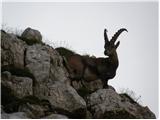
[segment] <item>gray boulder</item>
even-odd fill
[[[45,80],[47,80],[51,79],[51,81],[58,81],[67,82],[68,80],[68,74],[64,66],[63,65],[63,60],[56,51],[52,48],[48,46],[40,45],[36,45],[38,44],[32,46],[28,46],[26,53],[26,60],[25,58],[26,67],[32,72],[34,76],[36,81],[39,83],[50,82]]]
[[[47,53],[46,48],[45,46],[39,45],[32,45],[34,46],[29,46],[27,47],[25,61],[26,65],[25,67],[29,69],[29,70],[34,76],[36,81],[41,83],[48,79],[49,79],[50,69],[50,55]]]
[[[58,114],[52,114],[50,115],[49,115],[45,117],[41,118],[44,119],[68,119],[68,117],[64,115]]]
[[[10,72],[6,71],[2,73],[1,80],[1,84],[6,87],[10,89],[11,89],[13,95],[18,98],[23,98],[25,96],[32,95],[33,93],[33,88],[32,90],[33,85],[32,82],[33,82],[31,78],[25,77],[20,77],[12,75],[11,74]]]
[[[2,67],[2,71],[5,66],[9,66],[12,65],[12,67],[20,68],[24,68],[24,54],[26,46],[25,42],[17,38],[16,35],[6,33],[1,31],[1,67],[2,65],[1,69]]]
[[[40,32],[39,31],[28,27],[28,28],[25,29],[21,36],[21,39],[25,41],[28,45],[32,45],[36,43],[42,43],[42,36]]]
[[[28,46],[26,53],[26,60],[25,58],[26,67],[33,75],[35,79],[34,80],[35,83],[34,88],[34,95],[40,98],[44,96],[46,96],[47,90],[49,89],[46,87],[52,85],[54,81],[60,81],[64,83],[64,84],[68,82],[69,82],[68,75],[68,73],[64,66],[63,67],[62,60],[63,60],[56,51],[52,48],[51,47],[38,44],[32,46]]]
[[[35,104],[27,103],[26,104],[20,105],[18,111],[23,112],[25,112],[27,116],[28,116],[33,119],[37,119],[45,116],[47,114],[45,113],[49,111],[49,109],[47,105],[45,106],[37,104],[39,103]]]
[[[130,119],[137,118],[135,119],[140,119],[146,118],[150,119],[155,118],[155,115],[145,107],[140,106],[139,104],[135,102],[128,96],[123,95],[123,96],[118,94],[112,89],[100,89],[98,90],[87,97],[87,104],[88,110],[89,108],[92,114],[93,114],[93,118],[102,119],[100,118],[110,119],[108,118],[117,119],[115,118],[122,119],[126,119],[124,118]],[[143,114],[146,113],[148,114]]]
[[[29,117],[23,112],[17,112],[15,113],[8,114],[6,113],[2,113],[1,116],[2,119],[29,119]]]
[[[100,79],[96,79],[98,80],[90,81],[83,80],[79,81],[78,80],[76,81],[77,80],[72,81],[72,86],[77,90],[81,90],[79,89],[85,88],[88,90],[86,91],[93,92],[99,89],[101,89],[103,88],[103,83]]]
[[[43,97],[48,100],[51,104],[59,113],[71,116],[71,117],[76,118],[77,116],[80,117],[84,117],[86,114],[86,103],[83,98],[79,96],[75,90],[76,89],[73,89],[70,85],[61,83],[62,82],[56,82],[52,85],[48,86],[48,89],[50,90],[46,90],[46,96]]]

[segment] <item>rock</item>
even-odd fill
[[[1,114],[1,118],[4,119],[29,119],[29,117],[23,112],[18,112],[9,114],[5,113]]]
[[[19,110],[17,111],[25,112],[27,115],[28,116],[33,119],[37,119],[45,116],[45,112],[49,110],[43,106],[41,106],[37,104],[25,103],[27,104],[20,105]]]
[[[63,63],[64,63],[64,61],[62,57],[60,56],[58,52],[51,47],[49,46],[47,46],[47,52],[50,56],[50,65],[51,63],[50,70],[50,78],[52,79],[56,79],[54,80],[60,81],[66,84],[70,84],[70,79],[67,78],[69,78],[69,74],[66,69]]]
[[[27,67],[33,74],[36,80],[38,80],[38,82],[43,82],[47,79],[49,79],[50,67],[50,55],[47,53],[46,48],[45,46],[39,45],[34,45],[32,46],[28,46],[26,52],[26,57],[25,61],[26,65],[25,67]]]
[[[86,112],[86,103],[83,98],[79,96],[75,90],[69,85],[64,84],[60,82],[56,82],[52,85],[47,88],[50,90],[46,91],[46,96],[43,97],[48,100],[49,100],[49,101],[54,108],[58,111],[58,113],[66,115],[71,117],[74,118],[80,117],[80,118],[85,116]]]
[[[48,46],[36,45],[32,45],[34,46],[28,46],[26,54],[26,60],[25,58],[26,66],[33,74],[36,80],[38,80],[38,82],[44,82],[48,79],[50,78],[53,81],[61,81],[66,82],[68,79],[68,74],[66,70],[63,65],[63,60],[55,50]]]
[[[13,67],[20,68],[24,68],[24,54],[26,45],[25,42],[17,38],[16,35],[6,33],[1,31],[1,64],[2,70],[3,72],[3,67],[6,66],[12,65]]]
[[[86,114],[85,119],[92,119],[92,115],[90,111],[87,110]]]
[[[18,77],[13,75],[12,76],[10,72],[6,71],[2,73],[1,82],[2,85],[10,89],[11,89],[12,92],[15,97],[19,98],[23,98],[25,96],[31,95],[33,94],[32,83],[33,82],[31,78],[25,77]]]
[[[75,81],[77,80],[72,81],[72,85],[75,90],[76,88],[76,90],[80,96],[84,97],[88,95],[89,94],[90,94],[95,91],[99,89],[102,89],[103,87],[103,83],[100,79],[96,79],[98,80],[90,81],[81,80],[77,81],[79,80]]]
[[[38,99],[37,97],[33,96],[26,96],[28,97],[23,97],[25,98],[21,99],[18,109],[19,112],[25,112],[27,115],[28,116],[31,118],[37,119],[43,117],[52,113],[55,113],[54,109],[52,108],[50,102],[48,100],[42,99]]]
[[[21,39],[25,41],[28,45],[32,45],[36,43],[42,43],[42,36],[40,32],[39,31],[28,27],[28,28],[25,29],[21,36]]]
[[[96,90],[104,88],[103,87],[103,82],[99,79],[92,81],[84,81],[86,80],[77,81],[73,80],[75,81],[72,81],[72,86],[77,90],[78,90],[84,87],[85,88],[89,91],[92,92],[96,91]]]
[[[119,119],[134,119],[132,118],[141,119],[146,118],[150,119],[155,118],[155,115],[149,111],[144,107],[141,106],[129,98],[129,96],[122,97],[118,94],[112,89],[100,89],[98,90],[87,97],[87,104],[88,110],[89,108],[92,114],[93,114],[93,118],[100,119],[104,118],[107,119],[111,118],[114,119],[118,118]],[[146,111],[151,114],[147,116],[147,114],[143,115],[144,111]]]
[[[51,114],[51,115],[41,118],[44,119],[68,119],[68,117],[64,115],[58,114]]]
[[[0,108],[1,114],[4,113],[5,113],[3,109],[3,105],[0,105],[1,107]]]
[[[63,60],[56,51],[52,48],[51,47],[37,44],[36,45],[30,46],[28,46],[26,53],[26,60],[25,58],[26,67],[33,75],[35,79],[34,80],[35,85],[34,86],[34,94],[40,98],[44,96],[46,96],[46,92],[48,84],[50,84],[52,85],[54,81],[60,81],[65,83],[69,82],[68,76],[68,72],[67,71],[64,67],[63,64]]]

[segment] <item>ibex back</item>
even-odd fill
[[[104,55],[108,56],[105,58],[98,58],[86,56],[82,56],[73,52],[72,51],[62,47],[56,49],[60,54],[66,58],[66,63],[65,65],[68,70],[68,71],[70,74],[71,79],[77,80],[81,80],[83,79],[87,81],[92,81],[97,79],[101,79],[104,83],[104,87],[107,87],[108,85],[108,80],[114,78],[116,74],[116,71],[118,67],[119,63],[118,56],[116,50],[118,47],[120,43],[120,41],[119,40],[116,44],[115,42],[119,36],[123,31],[127,31],[128,33],[127,29],[123,28],[121,29],[119,29],[113,36],[109,42],[109,40],[107,35],[107,31],[105,28],[104,33],[104,38],[105,42],[104,49],[105,47]]]

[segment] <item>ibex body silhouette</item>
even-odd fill
[[[123,31],[127,31],[128,33],[127,29],[123,28],[121,29],[119,29],[113,36],[109,42],[109,40],[107,35],[107,31],[105,28],[104,33],[104,38],[105,42],[104,49],[105,47],[104,55],[109,56],[105,58],[100,57],[100,58],[91,57],[87,56],[82,56],[71,51],[65,48],[61,47],[56,49],[60,54],[66,58],[66,67],[68,70],[70,74],[71,79],[76,79],[74,80],[81,79],[79,80],[83,79],[87,81],[91,81],[95,80],[100,79],[104,82],[104,87],[107,87],[108,85],[108,80],[114,78],[116,74],[116,71],[118,67],[119,63],[118,56],[116,50],[118,47],[120,43],[120,41],[119,40],[116,44],[115,42],[119,36]]]

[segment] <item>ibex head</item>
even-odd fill
[[[104,54],[108,56],[110,56],[114,51],[115,53],[115,51],[119,45],[120,43],[120,41],[118,41],[115,45],[115,42],[119,36],[123,31],[127,31],[128,33],[127,29],[124,28],[120,29],[114,34],[115,35],[111,38],[110,42],[107,35],[107,31],[105,28],[104,32],[104,36],[105,44],[104,48],[105,48]]]

